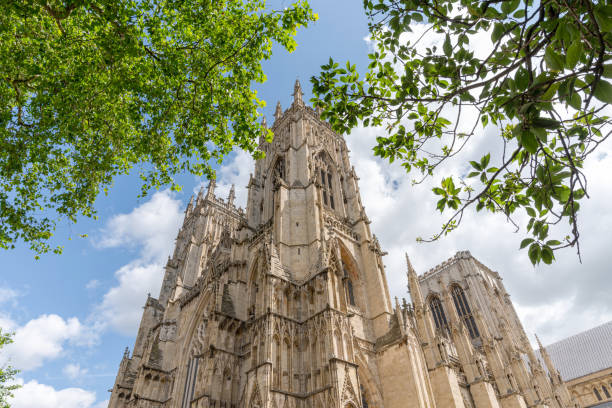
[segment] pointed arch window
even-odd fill
[[[454,286],[452,290],[452,296],[454,303],[456,309],[458,314],[464,323],[467,328],[471,338],[474,339],[480,337],[479,332],[477,327],[471,310],[464,291],[460,286]]]
[[[364,385],[360,385],[361,396],[362,404],[362,408],[369,408],[367,394],[363,386]]]
[[[283,180],[285,180],[286,171],[285,168],[285,161],[283,157],[280,157],[276,162],[274,168],[273,175],[274,173],[275,178],[277,177]]]
[[[335,209],[335,205],[333,189],[333,177],[332,173],[331,168],[325,159],[324,152],[318,155],[316,162],[317,174],[320,179],[322,192],[322,196],[324,205],[330,207],[331,209]]]
[[[440,300],[437,296],[433,296],[430,301],[430,307],[434,320],[436,328],[440,330],[446,329],[448,325],[447,320]]]
[[[343,277],[345,282],[346,290],[346,296],[348,301],[351,306],[356,306],[353,283],[348,272],[348,270],[346,265],[343,260],[342,262],[343,272]]]
[[[183,398],[181,406],[182,408],[186,408],[191,406],[191,401],[193,397],[195,388],[196,376],[199,362],[199,358],[194,357],[189,360],[187,368],[187,373],[184,388]]]
[[[606,386],[604,384],[602,387],[603,393],[604,391],[605,396],[607,399],[611,398],[610,394]]]
[[[601,401],[602,399],[602,398],[598,390],[596,389],[598,388],[594,388],[594,393],[597,398],[598,401]]]

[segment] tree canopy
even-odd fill
[[[7,399],[12,396],[12,391],[16,390],[20,386],[16,384],[11,384],[14,378],[18,371],[10,366],[0,367],[0,408],[8,408],[9,406]],[[5,346],[12,343],[12,339],[11,335],[7,333],[3,333],[0,327],[0,350]]]
[[[440,185],[433,189],[438,211],[450,213],[440,232],[425,241],[435,240],[458,227],[466,210],[473,205],[477,211],[487,210],[505,217],[526,235],[519,247],[526,248],[532,264],[554,261],[554,250],[575,246],[580,256],[578,215],[582,198],[589,195],[583,164],[611,134],[608,104],[612,102],[611,76],[612,6],[609,1],[525,0],[435,0],[363,0],[374,48],[369,55],[370,63],[364,77],[351,62],[342,65],[331,59],[318,76],[312,78],[315,104],[324,110],[323,115],[338,132],[348,132],[360,125],[384,126],[384,132],[377,139],[374,153],[390,162],[397,161],[409,172],[415,170],[420,174],[414,182],[438,175],[445,162],[452,162],[483,128],[492,126],[502,153],[472,158],[461,164],[466,174],[444,174]],[[439,36],[438,45],[422,45],[427,36]],[[419,27],[421,35],[409,35]],[[523,213],[526,225],[521,224]],[[557,224],[563,228],[549,228]]]
[[[58,219],[76,220],[78,216],[95,216],[95,199],[102,190],[106,191],[115,176],[128,173],[136,167],[142,180],[141,194],[166,184],[178,189],[172,176],[184,172],[212,176],[212,163],[219,162],[236,147],[247,150],[258,158],[257,139],[262,131],[257,119],[257,109],[265,105],[252,88],[252,83],[265,81],[261,61],[270,58],[273,42],[290,51],[294,50],[296,29],[317,19],[306,1],[301,0],[281,11],[267,10],[265,0],[231,0],[190,2],[171,0],[6,0],[0,7],[0,185],[0,248],[10,248],[23,239],[38,253],[54,249],[48,243]]]

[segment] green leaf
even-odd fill
[[[452,47],[450,38],[449,34],[446,34],[445,40],[443,44],[443,48],[444,54],[448,57],[450,57],[452,53]]]
[[[555,51],[550,44],[546,49],[544,59],[548,67],[553,71],[559,71],[563,69],[564,65],[564,59]]]
[[[568,69],[573,69],[576,65],[580,58],[583,52],[583,47],[581,41],[575,41],[567,48],[566,62],[565,64]]]
[[[530,238],[527,238],[522,240],[520,245],[520,249],[522,249],[529,245],[533,242],[534,242],[534,239]]]
[[[503,24],[498,22],[499,23],[495,23],[491,36],[491,39],[493,43],[497,43],[498,42],[505,31],[504,25]]]
[[[528,255],[532,264],[535,265],[540,262],[541,256],[541,250],[539,244],[535,243],[534,243],[529,247],[528,254]]]
[[[535,154],[539,147],[538,142],[534,134],[528,130],[520,132],[520,139],[519,143],[531,154]]]
[[[554,256],[553,252],[551,248],[547,246],[543,246],[541,252],[541,257],[545,264],[549,265],[553,262]]]
[[[510,15],[518,6],[520,2],[520,0],[507,0],[502,2],[501,9],[506,15]]]
[[[595,90],[593,94],[596,98],[605,103],[612,104],[612,85],[608,82],[602,79],[600,79],[596,86]]]

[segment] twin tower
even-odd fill
[[[530,345],[499,276],[463,251],[420,278],[407,262],[412,305],[391,303],[380,249],[362,204],[355,170],[350,164],[346,141],[303,102],[300,84],[296,81],[292,106],[283,112],[279,104],[276,109],[272,144],[259,140],[266,157],[257,162],[248,184],[247,210],[235,207],[233,188],[226,200],[216,197],[214,181],[189,202],[172,257],[167,262],[159,299],[148,297],[132,354],[125,352],[112,391],[109,407],[200,408],[414,408],[437,407],[478,408],[575,407],[549,358],[542,366]]]

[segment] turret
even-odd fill
[[[216,179],[212,178],[211,180],[210,178],[209,184],[207,190],[206,197],[207,199],[211,199],[215,197],[214,196],[216,185]]]
[[[550,375],[551,380],[554,385],[561,383],[561,379],[560,375],[558,371],[555,367],[546,349],[542,344],[536,333],[535,337],[539,347],[541,355],[543,359],[548,371]]]
[[[278,121],[281,117],[283,112],[281,106],[280,102],[281,101],[277,102],[276,108],[274,116],[275,117],[275,121]]]
[[[236,185],[232,184],[228,197],[228,205],[231,206],[234,204],[235,196],[235,186]]]
[[[424,306],[424,302],[423,297],[416,272],[411,263],[409,258],[407,254],[406,255],[408,282],[408,287],[411,297],[412,301],[414,305],[416,310],[422,310]]]
[[[302,105],[304,104],[303,99],[303,93],[300,82],[296,78],[296,81],[294,87],[294,94],[293,92],[294,101],[293,103],[297,105]]]
[[[193,209],[193,205],[194,199],[193,195],[192,195],[185,211],[186,216],[190,215],[192,213]]]

